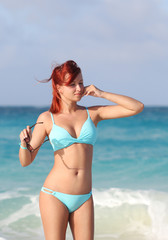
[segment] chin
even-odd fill
[[[81,99],[82,98],[79,98],[73,101],[78,102],[81,100]]]
[[[82,99],[79,99],[74,102],[78,102]]]

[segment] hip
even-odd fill
[[[90,171],[84,170],[75,170],[70,172],[53,169],[52,169],[50,173],[48,175],[43,185],[44,186],[47,188],[51,189],[54,191],[56,191],[69,194],[82,194],[90,192],[92,188],[92,175]]]

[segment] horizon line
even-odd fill
[[[24,108],[29,107],[34,108],[32,107],[37,108],[50,108],[50,105],[0,105],[0,108],[3,108],[8,107],[6,108],[19,107],[17,108],[22,107],[26,107]],[[168,107],[168,105],[144,105],[144,109],[146,107]],[[95,106],[97,105],[93,105],[91,106]],[[99,103],[98,105],[100,105]],[[107,103],[106,105],[108,105]]]

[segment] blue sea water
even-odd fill
[[[92,170],[93,176],[93,193],[95,209],[95,239],[100,240],[108,239],[117,240],[168,240],[168,123],[168,107],[145,107],[142,113],[132,117],[102,121],[98,125],[98,138],[94,147],[93,166]],[[44,239],[38,204],[38,195],[45,179],[53,165],[53,152],[49,142],[45,143],[41,148],[34,162],[29,166],[25,168],[21,167],[18,156],[20,131],[26,126],[35,123],[39,114],[48,108],[22,107],[0,107],[0,217],[0,239],[12,240],[29,239],[33,240],[38,239]],[[67,239],[73,239],[68,227],[67,235]]]

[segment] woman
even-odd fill
[[[94,212],[92,192],[92,164],[93,146],[96,140],[97,125],[101,120],[126,117],[138,114],[142,111],[144,106],[141,102],[129,97],[100,90],[93,85],[84,87],[81,70],[74,61],[70,60],[54,68],[51,76],[47,81],[52,80],[53,94],[53,100],[49,111],[43,112],[38,118],[37,123],[32,134],[30,126],[23,130],[20,135],[20,146],[19,157],[22,166],[27,166],[32,163],[35,158],[39,148],[47,135],[54,150],[54,165],[46,179],[40,193],[39,200],[40,211],[46,240],[61,240],[65,239],[68,221],[74,238],[80,240],[93,240],[94,236]],[[76,104],[82,97],[88,95],[106,99],[117,104],[106,106],[92,106],[87,108]]]

